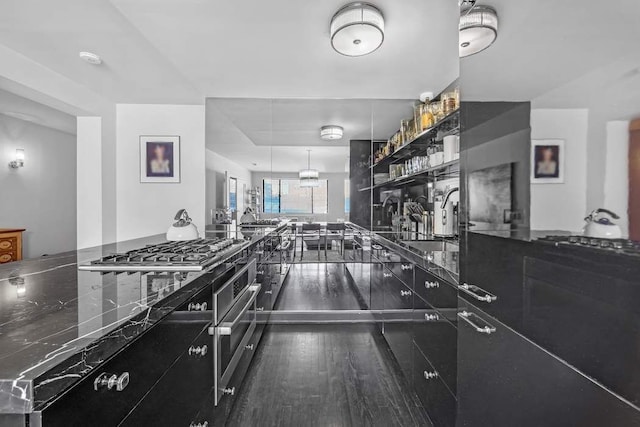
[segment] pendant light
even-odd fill
[[[459,57],[466,57],[481,52],[493,44],[497,37],[498,33],[498,17],[496,12],[493,8],[486,6],[473,6],[467,10],[462,10],[459,23]]]
[[[346,5],[337,11],[331,20],[330,29],[332,47],[339,53],[346,56],[356,57],[369,54],[376,50],[382,45],[384,38],[384,18],[380,10],[370,4],[362,2],[354,2]]]
[[[310,154],[311,150],[307,150],[308,152],[308,168],[300,171],[299,173],[300,187],[319,187],[319,174],[318,170],[312,169],[310,167]]]

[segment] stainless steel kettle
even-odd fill
[[[197,227],[190,221],[192,221],[185,209],[180,209],[174,217],[175,222],[170,226],[166,234],[167,241],[183,241],[194,240],[199,238]]]
[[[592,211],[585,219],[586,223],[582,231],[584,236],[598,238],[609,238],[611,239],[622,238],[621,228],[611,220],[621,219],[617,214],[609,210],[601,208],[599,208]]]

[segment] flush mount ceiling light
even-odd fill
[[[343,127],[334,125],[328,125],[326,126],[322,126],[320,130],[320,135],[321,139],[326,140],[337,140],[342,139],[343,135]]]
[[[330,30],[332,47],[339,53],[343,55],[355,57],[370,54],[380,47],[384,39],[384,19],[381,11],[371,4],[360,2],[355,2],[346,5],[337,11],[331,21]]]
[[[101,58],[97,55],[93,53],[84,51],[79,53],[80,58],[89,63],[95,65],[100,65],[102,62]]]
[[[300,187],[319,187],[319,174],[318,170],[312,169],[310,167],[310,154],[311,150],[307,150],[308,152],[308,168],[300,171],[299,173]]]
[[[459,24],[459,57],[466,57],[475,54],[484,50],[493,44],[497,37],[498,31],[498,17],[496,11],[492,8],[485,6],[474,6],[469,9],[461,13]]]

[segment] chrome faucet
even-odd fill
[[[387,207],[387,203],[391,200],[393,199],[394,203],[397,203],[398,205],[398,212],[397,210],[398,214],[400,210],[400,204],[401,202],[399,198],[393,195],[388,195],[384,200],[382,204],[382,208],[384,209]]]
[[[452,193],[459,191],[459,187],[455,187],[453,188],[452,188],[446,193],[444,197],[441,205],[441,209],[443,209],[445,208],[449,198],[450,197]]]

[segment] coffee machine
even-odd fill
[[[437,194],[434,199],[434,235],[440,237],[452,237],[456,235],[457,231],[457,206],[458,202],[452,199],[452,194],[459,191],[459,187],[454,187],[443,193]]]

